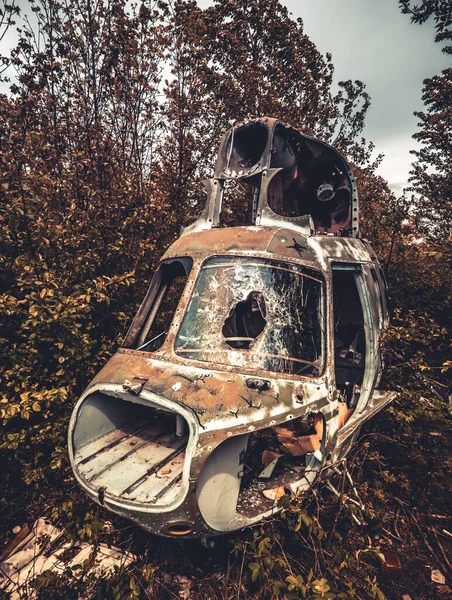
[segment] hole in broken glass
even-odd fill
[[[265,299],[263,293],[258,291],[251,291],[248,295],[246,299],[239,302],[232,308],[222,327],[222,334],[229,347],[236,349],[250,349],[251,345],[255,340],[264,330],[267,323],[266,318],[267,313]]]

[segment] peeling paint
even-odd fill
[[[275,500],[284,492],[300,492],[313,486],[323,466],[344,457],[364,422],[391,401],[396,394],[376,390],[380,371],[381,336],[388,319],[381,269],[369,244],[359,237],[358,198],[353,176],[341,155],[326,145],[271,118],[240,125],[226,134],[221,145],[214,179],[206,183],[207,203],[203,215],[178,238],[164,255],[123,345],[96,376],[75,407],[69,427],[69,457],[79,484],[93,500],[160,535],[194,537],[209,536],[250,525],[278,510]],[[224,182],[228,179],[240,179],[255,188],[252,225],[218,228]],[[280,428],[294,432],[292,446],[299,454],[287,455],[275,432]],[[267,479],[261,479],[263,451],[280,455]],[[163,331],[152,331],[153,321],[161,309],[171,319]],[[180,281],[175,303],[163,306],[167,290],[174,280]],[[241,136],[256,135],[253,144],[231,147]],[[290,194],[275,196],[284,180],[290,184]],[[303,428],[314,420],[322,424],[321,433]],[[258,163],[242,155],[244,146],[251,148]],[[325,159],[323,165],[314,160],[316,152]],[[288,146],[279,142],[286,133]],[[314,216],[302,212],[311,206]],[[275,157],[274,146],[283,154]]]

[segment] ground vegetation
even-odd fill
[[[47,572],[36,580],[37,598],[74,598],[88,588],[93,598],[170,598],[179,597],[208,598],[402,598],[404,592],[417,599],[443,598],[446,591],[430,581],[432,567],[451,577],[446,545],[450,544],[450,423],[446,405],[426,391],[407,364],[408,360],[447,399],[451,382],[450,179],[450,71],[426,82],[418,138],[424,146],[416,155],[412,184],[416,194],[397,197],[375,171],[379,160],[370,141],[361,138],[370,99],[362,81],[344,81],[334,93],[332,57],[321,55],[296,19],[277,1],[218,0],[203,11],[192,0],[148,1],[127,5],[117,0],[30,0],[26,4],[3,3],[0,34],[18,26],[18,40],[9,57],[4,57],[0,103],[0,243],[2,268],[0,274],[0,355],[1,547],[13,537],[12,528],[43,515],[64,526],[73,540],[106,541],[131,550],[139,558],[132,570],[119,570],[113,579],[92,581],[68,572],[59,577]],[[66,457],[67,421],[78,395],[122,341],[161,254],[200,210],[204,197],[200,181],[210,174],[220,137],[232,122],[264,114],[274,115],[336,146],[352,164],[359,183],[363,234],[373,242],[386,270],[394,314],[387,345],[405,358],[401,361],[388,351],[385,384],[402,392],[397,402],[369,424],[351,454],[350,468],[366,508],[356,525],[350,508],[320,483],[317,493],[293,501],[284,496],[282,516],[235,536],[221,538],[214,549],[152,538],[126,521],[111,516],[87,500],[75,484]],[[400,557],[401,569],[387,570],[388,550]],[[336,484],[343,494],[349,493],[347,480],[338,477]]]

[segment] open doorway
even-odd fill
[[[361,267],[356,265],[338,265],[333,265],[333,299],[334,321],[334,346],[335,374],[339,405],[339,427],[343,426],[350,418],[358,404],[364,379],[366,363],[366,348],[367,344],[366,335],[365,318],[359,290]]]

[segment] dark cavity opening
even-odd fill
[[[257,197],[259,190],[259,185],[253,185],[240,179],[228,179],[224,183],[221,212],[220,215],[220,227],[234,227],[251,225],[255,223],[257,206]]]
[[[278,426],[260,430],[250,435],[242,467],[243,474],[236,509],[238,513],[249,518],[255,517],[274,508],[276,502],[287,490],[294,491],[293,486],[302,479],[314,475],[314,471],[318,471],[321,466],[320,460],[313,464],[312,460],[315,452],[321,452],[324,438],[324,422],[320,413],[310,414],[284,423]],[[319,458],[323,461],[323,454]]]
[[[366,357],[366,340],[364,315],[357,285],[358,281],[355,271],[341,270],[333,270],[333,287],[335,366],[336,385],[338,390],[340,407],[347,420],[358,403],[364,376]]]
[[[117,398],[97,391],[89,395],[82,404],[79,410],[71,442],[73,446],[75,469],[91,488],[99,491],[98,501],[102,503],[106,495],[122,500],[159,506],[169,505],[184,492],[182,481],[189,427],[187,422],[177,413],[155,406],[145,406],[126,399]]]
[[[347,173],[348,168],[341,156],[332,148],[319,141],[300,137],[294,130],[278,125],[274,133],[271,161],[271,168],[282,169],[271,180],[268,191],[268,203],[272,211],[283,217],[295,217],[310,214],[314,221],[315,229],[321,232],[336,232],[350,228],[351,183]]]
[[[264,295],[258,291],[251,291],[245,300],[239,302],[233,307],[223,325],[222,332],[226,342],[231,348],[238,349],[249,349],[253,341],[264,331],[266,324],[266,308]]]
[[[259,122],[245,125],[232,132],[227,147],[227,152],[228,156],[227,167],[230,171],[237,173],[250,168],[257,164],[261,158],[267,144],[268,132],[266,124]]]

